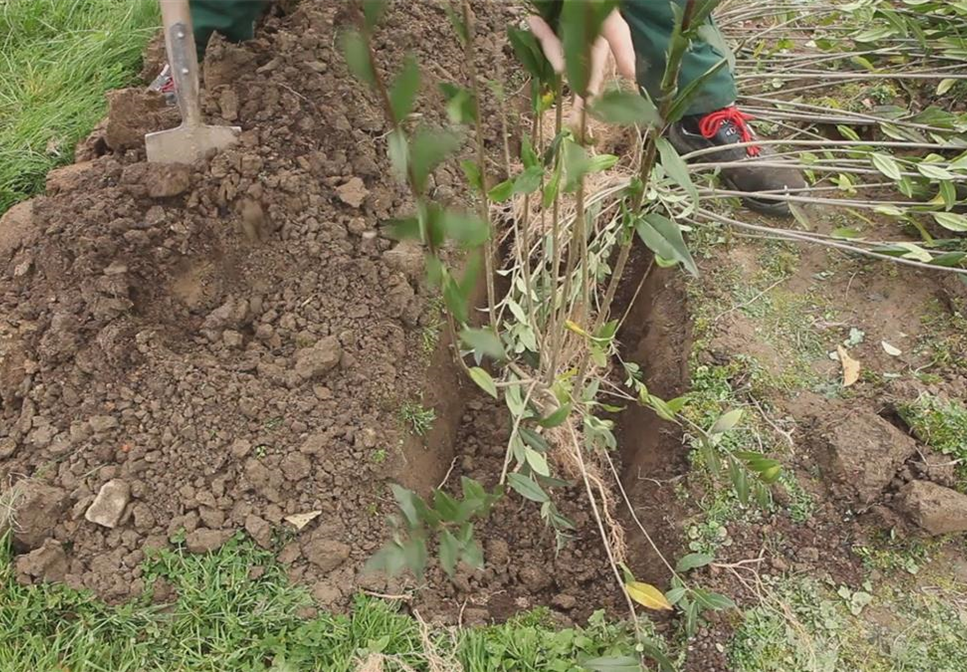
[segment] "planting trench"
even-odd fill
[[[150,550],[179,542],[195,553],[215,549],[239,531],[276,552],[292,579],[309,585],[322,607],[344,609],[357,589],[396,595],[412,587],[412,582],[362,574],[362,565],[389,534],[383,515],[394,511],[387,484],[397,482],[423,492],[466,474],[492,487],[502,464],[509,428],[504,409],[488,401],[456,370],[439,327],[439,314],[423,283],[422,251],[388,239],[380,224],[409,211],[410,197],[385,169],[383,141],[387,129],[379,110],[344,69],[335,34],[348,21],[339,3],[302,3],[290,15],[267,17],[255,41],[241,47],[214,42],[205,65],[205,111],[244,128],[240,146],[189,168],[145,164],[142,134],[175,124],[174,111],[140,89],[112,93],[110,117],[78,150],[79,163],[51,173],[45,195],[9,211],[0,227],[0,474],[4,494],[15,501],[14,544],[21,581],[58,580],[116,602],[139,596],[144,586],[139,565]],[[534,605],[552,605],[564,618],[583,619],[595,609],[620,604],[603,548],[578,486],[557,492],[562,511],[578,524],[575,540],[558,554],[534,507],[508,496],[478,528],[488,564],[483,571],[460,571],[452,582],[435,569],[412,601],[424,615],[455,623],[502,619]],[[408,50],[415,50],[426,73],[424,122],[443,124],[436,80],[462,81],[461,52],[441,8],[430,3],[395,3],[376,42],[378,61],[392,71]],[[521,11],[501,3],[476,3],[481,60],[513,68],[500,36]],[[432,192],[442,202],[466,200],[458,169],[445,165],[435,173]],[[403,407],[434,410],[433,426],[423,437],[411,430]],[[311,513],[316,516],[299,531],[285,518]],[[496,127],[486,128],[488,146],[500,148]],[[164,585],[154,587],[157,599],[168,598]]]

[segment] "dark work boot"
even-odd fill
[[[719,151],[696,157],[695,161],[706,162],[741,163],[745,165],[723,167],[720,174],[724,183],[732,190],[744,192],[743,201],[748,208],[767,214],[787,216],[792,213],[786,202],[768,198],[768,193],[781,194],[788,190],[795,196],[808,186],[799,170],[791,167],[760,166],[756,159],[768,160],[771,153],[765,148],[755,145],[743,147],[729,147],[736,144],[754,142],[756,137],[748,122],[753,118],[732,106],[701,116],[689,116],[672,125],[669,131],[669,139],[681,155],[712,147],[722,147]],[[771,163],[780,161],[774,158]]]

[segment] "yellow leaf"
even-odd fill
[[[843,346],[839,344],[837,351],[843,370],[843,384],[845,388],[853,385],[859,380],[860,370],[860,362],[852,358]]]
[[[640,582],[633,582],[625,585],[626,590],[629,596],[636,602],[649,609],[656,610],[672,610],[673,608],[661,591],[652,585]]]
[[[590,334],[573,321],[569,320],[565,320],[565,324],[566,328],[575,333],[581,336],[586,338],[590,338]]]
[[[301,530],[310,522],[320,515],[323,511],[317,510],[310,512],[290,515],[285,517],[284,520],[294,526],[297,530]]]

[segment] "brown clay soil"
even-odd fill
[[[15,542],[20,553],[40,547],[48,536],[67,545],[68,566],[61,579],[115,602],[140,593],[139,564],[148,549],[167,545],[178,535],[191,550],[211,550],[242,529],[264,547],[275,547],[293,579],[309,584],[322,606],[343,609],[356,589],[400,593],[400,582],[360,574],[361,566],[386,538],[384,515],[393,509],[387,483],[394,480],[422,491],[465,473],[491,481],[506,442],[506,417],[476,398],[453,371],[445,344],[426,354],[425,336],[440,318],[422,282],[422,252],[389,240],[380,224],[409,212],[411,200],[387,169],[382,111],[348,74],[337,45],[338,31],[350,21],[343,3],[302,3],[289,15],[267,17],[254,41],[243,46],[213,42],[204,67],[204,106],[208,116],[243,128],[240,146],[192,167],[161,167],[144,162],[142,135],[175,124],[176,114],[157,97],[134,89],[112,93],[110,117],[80,149],[81,162],[51,174],[47,194],[9,213],[0,236],[0,390],[0,474],[5,488],[29,477]],[[520,608],[556,601],[560,610],[581,618],[610,600],[587,595],[610,590],[599,545],[578,544],[558,557],[531,512],[505,501],[481,531],[491,559],[485,572],[462,573],[452,582],[431,574],[423,612],[447,620],[504,618]],[[461,50],[441,5],[395,2],[376,41],[378,62],[390,74],[409,50],[416,53],[424,69],[422,123],[442,125],[439,81],[463,81]],[[506,3],[476,2],[481,66],[511,62],[501,34],[519,12]],[[103,484],[117,480],[121,518],[112,530],[84,518]],[[409,401],[435,410],[437,418],[429,435],[418,439],[400,420],[400,407]],[[444,202],[463,199],[457,166],[444,166],[434,175],[433,195]],[[283,518],[314,511],[322,514],[298,533]],[[487,144],[499,148],[494,126]],[[579,502],[569,511],[581,522]]]

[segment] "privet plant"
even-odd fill
[[[444,297],[451,343],[459,347],[458,362],[481,388],[506,404],[513,423],[498,488],[492,493],[464,478],[462,502],[436,491],[427,503],[414,493],[393,487],[403,517],[393,541],[376,556],[372,565],[389,571],[424,571],[431,531],[436,533],[440,564],[451,574],[459,560],[478,567],[482,561],[470,520],[486,512],[505,487],[539,505],[540,515],[564,544],[573,525],[554,504],[554,490],[577,480],[583,487],[617,580],[625,587],[629,608],[680,609],[691,634],[702,610],[729,608],[732,601],[693,585],[686,573],[713,561],[709,555],[691,554],[668,566],[674,580],[666,592],[634,580],[625,563],[623,533],[614,516],[619,492],[643,536],[651,538],[625,495],[611,455],[617,445],[610,416],[628,402],[646,405],[665,420],[687,424],[681,413],[688,398],[661,399],[649,390],[636,363],[622,361],[614,339],[623,318],[611,311],[636,240],[651,249],[656,264],[699,272],[683,238],[683,226],[727,226],[759,236],[814,243],[906,264],[965,274],[963,239],[936,235],[936,231],[967,231],[967,219],[957,211],[967,167],[962,150],[966,119],[931,105],[915,114],[886,106],[857,110],[815,106],[818,92],[837,80],[934,82],[938,98],[962,85],[964,8],[927,0],[864,0],[843,4],[690,0],[682,10],[670,45],[661,96],[653,101],[642,91],[608,90],[580,109],[575,122],[564,124],[565,91],[587,99],[592,47],[617,0],[532,0],[531,8],[555,28],[563,43],[565,70],[556,73],[530,31],[511,28],[507,37],[530,78],[532,123],[528,134],[510,143],[503,122],[505,175],[489,171],[482,132],[480,75],[476,67],[473,15],[466,0],[447,5],[457,39],[465,50],[465,81],[442,83],[450,129],[423,129],[411,117],[420,84],[419,64],[411,57],[389,82],[376,69],[371,40],[387,1],[362,0],[357,31],[345,35],[346,62],[381,102],[392,131],[388,137],[389,160],[414,197],[416,214],[393,225],[397,237],[421,241],[427,252],[427,279]],[[731,191],[713,188],[712,175],[722,164],[703,160],[706,150],[682,156],[663,137],[666,127],[681,117],[702,80],[679,91],[678,74],[688,46],[717,7],[720,23],[739,44],[736,68],[745,93],[742,104],[774,129],[790,131],[769,160],[790,159],[812,182],[809,192],[771,195],[790,204],[800,227],[787,229],[741,221],[727,208]],[[732,451],[723,437],[741,422],[743,412],[733,409],[708,427],[687,426],[711,472],[730,482],[741,501],[770,505],[770,485],[781,477],[781,464],[761,453]],[[868,239],[852,226],[817,234],[802,206],[815,203],[842,208],[866,223],[874,216],[895,220],[919,233],[922,241]],[[427,179],[436,166],[461,151],[471,138],[460,165],[477,204],[473,213],[445,208],[426,195]],[[636,128],[640,138],[631,178],[610,174],[619,158],[593,151],[588,119]],[[483,329],[472,323],[471,295],[481,272],[486,280],[487,306]],[[795,53],[769,33],[787,26],[799,28],[809,55]],[[495,266],[495,219],[512,234],[511,253],[497,270]],[[845,12],[858,12],[868,20],[863,29],[848,33],[840,28]],[[466,251],[459,271],[444,251],[456,245]],[[494,274],[505,276],[509,291],[496,297]],[[670,667],[659,651],[643,641],[642,650]],[[834,141],[820,133],[831,126],[840,135]],[[518,161],[510,161],[510,145],[520,146]],[[772,27],[751,32],[765,18]],[[724,58],[706,76],[730,64]],[[902,36],[885,47],[880,40]]]

